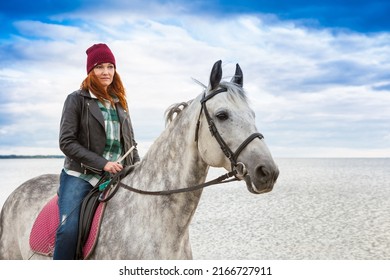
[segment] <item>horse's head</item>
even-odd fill
[[[195,138],[198,143],[198,149],[204,161],[211,166],[216,167],[223,167],[230,171],[235,169],[237,178],[245,181],[250,192],[257,194],[263,193],[271,191],[279,174],[279,171],[264,141],[263,136],[256,128],[254,111],[250,108],[243,88],[243,75],[238,63],[236,66],[236,73],[230,82],[221,82],[222,74],[221,61],[217,61],[213,66],[210,77],[210,83],[201,100],[202,107],[200,112],[198,125]]]

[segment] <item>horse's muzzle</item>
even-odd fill
[[[267,166],[263,164],[259,165],[251,170],[248,171],[245,165],[241,162],[236,165],[237,176],[239,179],[244,180],[246,184],[248,189],[251,193],[258,194],[266,193],[272,191],[274,185],[279,175],[279,171],[276,165],[273,163]]]

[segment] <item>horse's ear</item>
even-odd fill
[[[222,66],[221,68],[222,61],[220,60],[214,63],[210,76],[210,81],[209,90],[213,90],[217,88],[222,78]]]
[[[236,67],[235,74],[231,80],[231,82],[236,84],[240,86],[241,87],[243,87],[243,74],[241,69],[239,65],[240,64],[236,64]]]

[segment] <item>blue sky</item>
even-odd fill
[[[0,3],[0,18],[2,25],[0,32],[0,80],[2,87],[0,94],[0,154],[58,154],[58,128],[63,102],[68,94],[77,89],[85,76],[85,49],[97,42],[105,42],[111,47],[117,59],[117,66],[126,87],[134,126],[141,150],[145,151],[164,128],[163,113],[170,104],[194,98],[202,90],[190,80],[192,76],[206,84],[213,62],[223,59],[224,77],[229,78],[233,73],[235,63],[239,63],[244,71],[245,87],[257,116],[257,124],[273,154],[279,157],[390,157],[390,19],[390,1],[268,1],[262,0],[238,1],[186,1],[182,0],[150,1],[127,1],[123,0],[105,1],[26,1],[14,0]]]

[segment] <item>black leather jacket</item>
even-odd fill
[[[108,160],[102,156],[106,142],[104,119],[96,99],[93,99],[88,91],[78,90],[69,94],[64,104],[60,126],[59,144],[62,151],[65,155],[64,167],[68,169],[87,174],[92,173],[101,174]],[[122,147],[124,152],[128,151],[132,146],[136,144],[130,117],[129,113],[123,109],[119,102],[115,104],[116,106],[121,128],[121,139]],[[132,165],[140,160],[137,149],[134,149],[132,153],[124,159],[124,165]]]

